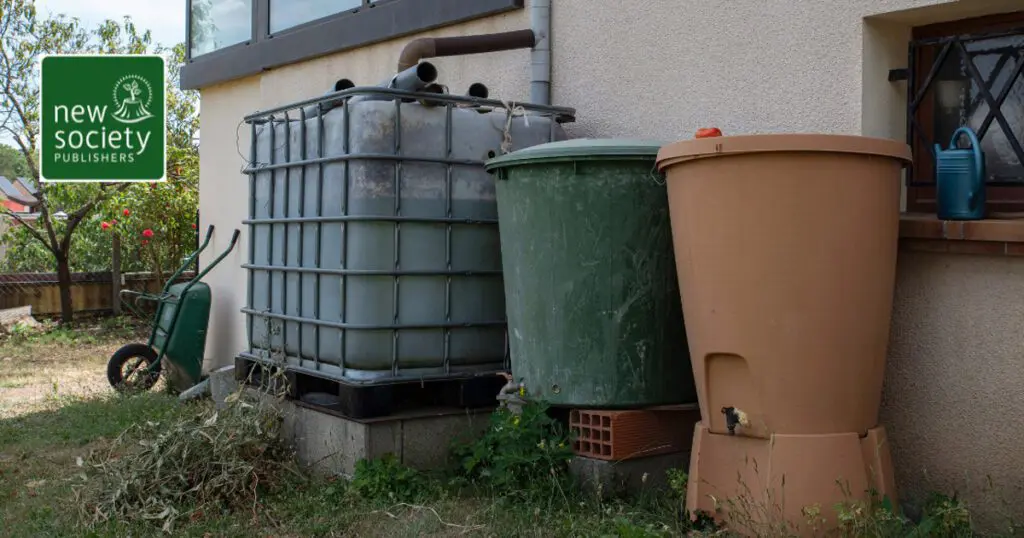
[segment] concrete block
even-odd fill
[[[447,465],[451,444],[453,439],[482,434],[488,425],[490,410],[434,409],[369,420],[354,420],[288,400],[277,400],[276,405],[283,414],[282,434],[294,447],[298,461],[317,473],[351,475],[357,462],[362,459],[375,459],[391,453],[406,466],[422,470],[440,469]],[[248,391],[264,399],[270,396],[250,388]]]
[[[208,380],[211,396],[217,408],[223,408],[226,397],[238,390],[239,384],[235,378],[234,365],[230,365],[216,369],[210,372]]]
[[[584,490],[606,497],[625,494],[635,494],[645,491],[668,489],[667,471],[676,468],[686,471],[689,467],[690,450],[622,461],[609,461],[577,456],[572,459],[569,465],[570,472],[578,481]]]

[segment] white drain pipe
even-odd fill
[[[549,105],[551,100],[551,43],[550,39],[551,29],[551,0],[531,0],[530,8],[531,28],[535,36],[536,42],[531,53],[531,89],[530,102],[539,105]]]

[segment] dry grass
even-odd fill
[[[148,421],[134,425],[120,435],[105,452],[90,461],[83,482],[84,520],[89,524],[116,522],[138,523],[153,522],[169,533],[182,521],[201,519],[207,514],[225,511],[250,511],[255,518],[262,508],[263,498],[267,492],[279,491],[292,479],[305,479],[294,463],[294,457],[282,441],[279,432],[282,417],[270,398],[249,397],[241,391],[229,397],[226,408],[218,410],[205,403],[194,404],[191,412],[163,422]]]
[[[40,333],[0,334],[0,420],[52,408],[64,397],[90,397],[105,394],[110,390],[106,377],[106,363],[112,353],[126,343],[145,339],[146,335],[140,327],[124,319],[116,318],[101,320],[87,320],[68,328],[58,328],[45,323]]]

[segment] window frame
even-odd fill
[[[913,151],[913,168],[907,179],[907,212],[924,212],[933,213],[937,210],[933,155],[932,147],[926,147],[919,136],[914,135],[908,116],[908,141]],[[917,27],[912,29],[912,41],[938,39],[971,34],[996,34],[1009,31],[1024,31],[1024,10]],[[1018,186],[986,185],[986,197],[989,211],[994,213],[1024,211],[1024,183]],[[924,81],[935,62],[936,48],[910,48],[910,69],[915,80]],[[925,98],[914,113],[914,119],[923,131],[930,131],[934,121],[934,106],[929,102],[936,98],[934,91]],[[908,86],[907,98],[908,112],[910,103],[918,88]],[[1002,129],[996,121],[988,129]],[[949,141],[932,141],[945,147]],[[1024,61],[1023,54],[1018,61]],[[1017,81],[1008,81],[1011,85]]]
[[[180,88],[197,89],[253,75],[271,69],[396,38],[523,8],[525,0],[379,0],[371,5],[365,0],[363,6],[310,21],[272,34],[270,30],[270,2],[287,0],[252,0],[252,34],[249,40],[192,57],[192,0],[186,0],[186,62],[180,69]]]

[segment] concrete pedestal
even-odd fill
[[[282,436],[295,447],[298,461],[316,473],[349,475],[354,472],[356,462],[362,459],[375,459],[391,453],[404,465],[421,470],[440,469],[447,465],[452,442],[458,439],[469,439],[482,434],[488,426],[491,409],[470,410],[446,408],[421,410],[416,412],[369,420],[354,420],[289,400],[278,400],[277,404],[283,415]],[[246,389],[262,397],[270,397],[253,389]]]

